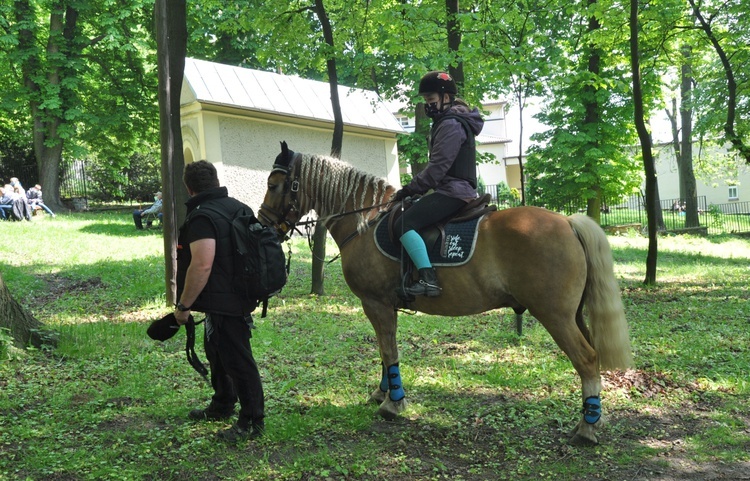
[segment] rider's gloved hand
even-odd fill
[[[407,187],[403,187],[395,193],[392,197],[392,201],[396,202],[401,201],[406,198],[411,196],[414,194]]]

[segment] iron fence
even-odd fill
[[[81,199],[85,201],[88,200],[86,162],[81,160],[77,160],[64,163],[61,169],[60,190],[60,197],[63,199]]]

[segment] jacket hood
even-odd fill
[[[436,121],[447,115],[452,115],[459,116],[466,119],[471,129],[475,136],[479,134],[483,129],[484,121],[477,107],[472,110],[465,106],[460,104],[456,104],[434,120]]]

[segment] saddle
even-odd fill
[[[491,195],[487,194],[470,202],[450,217],[436,224],[420,229],[419,233],[424,240],[433,265],[459,265],[468,261],[473,251],[478,223],[481,217],[488,213],[496,210],[496,206],[490,205]],[[381,253],[395,260],[400,260],[401,254],[400,243],[396,236],[396,226],[402,215],[402,206],[404,211],[409,209],[413,202],[412,198],[394,205],[381,219],[376,228],[376,243]]]

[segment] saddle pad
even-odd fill
[[[439,236],[437,241],[432,245],[427,245],[428,255],[433,266],[459,266],[468,262],[472,257],[475,247],[479,222],[484,218],[484,214],[480,217],[456,223],[450,222],[445,227],[445,239],[442,243],[443,238]],[[383,255],[394,261],[401,261],[401,243],[393,243],[390,239],[387,226],[390,213],[382,217],[375,228],[375,242],[378,249]],[[432,226],[425,229],[437,229]],[[444,252],[440,251],[444,246]]]

